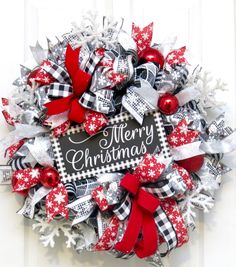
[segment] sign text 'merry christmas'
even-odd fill
[[[98,140],[98,144],[99,149],[98,154],[94,155],[90,151],[94,148],[87,148],[84,150],[80,149],[80,145],[84,142],[88,142],[90,138],[86,139],[82,141],[77,141],[72,137],[69,138],[70,142],[75,145],[75,148],[69,149],[66,153],[66,161],[72,164],[74,170],[79,171],[83,170],[85,168],[92,168],[97,166],[103,164],[107,165],[113,161],[118,161],[135,157],[139,157],[147,153],[147,147],[153,143],[154,135],[154,125],[149,125],[143,126],[139,128],[133,129],[128,129],[128,123],[123,123],[118,126],[116,125],[105,128],[99,135],[102,135],[102,139]],[[136,139],[141,140],[137,144],[133,144]],[[128,146],[130,142],[132,145]]]
[[[153,112],[147,115],[146,114],[142,127],[136,121],[136,120],[126,113],[120,114],[110,119],[108,125],[102,130],[93,136],[89,136],[84,130],[79,127],[70,128],[67,133],[60,137],[52,139],[54,154],[61,177],[64,182],[92,177],[102,173],[112,172],[136,166],[139,162],[142,156],[147,153],[152,153],[157,147],[161,150],[161,145],[165,141],[165,137],[160,134],[162,126],[160,116],[157,112]]]

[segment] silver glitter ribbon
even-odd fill
[[[208,126],[206,132],[208,133],[202,137],[206,140],[201,144],[200,148],[205,152],[210,154],[223,153],[227,153],[231,152],[236,149],[236,131],[234,131],[229,127],[225,127],[224,113],[220,115]]]
[[[71,209],[77,213],[72,223],[72,225],[75,225],[85,220],[90,217],[90,216],[95,209],[96,208],[96,204],[93,200],[92,202],[92,197],[89,195],[87,195],[67,205],[68,208]]]
[[[30,190],[29,196],[26,198],[23,207],[16,213],[24,216],[27,218],[33,219],[35,212],[35,205],[41,201],[52,189],[53,188],[47,188],[43,186],[36,191],[34,189]]]
[[[163,70],[159,72],[158,73],[156,77],[155,83],[155,87],[156,87],[158,91],[165,92],[173,92],[176,88],[180,87],[184,87],[187,81],[188,72],[187,68],[183,65],[178,65],[174,68],[171,68],[169,72]]]
[[[0,184],[10,184],[11,182],[12,174],[12,170],[11,166],[5,165],[0,165]]]

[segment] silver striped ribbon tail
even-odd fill
[[[97,65],[103,57],[103,56],[96,55],[96,51],[92,51],[94,52],[90,53],[88,60],[85,65],[84,67],[84,71],[90,74],[91,75],[92,75]]]
[[[150,264],[155,267],[164,267],[164,266],[162,262],[160,253],[157,251],[154,255],[146,258],[145,261],[146,261]]]
[[[67,71],[63,68],[57,64],[52,61],[48,60],[50,63],[50,65],[48,65],[42,66],[43,69],[50,74],[60,83],[67,83],[71,84],[71,80],[69,75]]]
[[[158,88],[159,87],[161,82],[162,82],[162,78],[164,74],[164,70],[160,70],[157,74],[155,80],[155,87]]]
[[[180,76],[178,80],[178,87],[179,87],[183,88],[184,86],[187,82],[189,72],[185,66],[181,65],[177,65],[175,68],[175,72],[176,70],[178,74],[179,73]]]
[[[69,203],[73,202],[76,198],[76,186],[75,182],[70,182],[68,183],[67,183],[64,185],[68,195]]]
[[[11,182],[12,174],[12,170],[11,166],[7,165],[0,165],[0,184],[10,184]]]
[[[138,56],[137,51],[136,51],[132,49],[128,49],[126,52],[127,55],[131,55],[132,57],[132,64],[135,66],[137,66],[138,62]]]
[[[76,215],[72,223],[72,225],[78,224],[79,223],[89,218],[90,216],[93,212],[96,207],[96,204],[92,199],[91,195],[87,195],[87,196],[82,197],[71,203],[67,205],[68,208],[76,212]]]
[[[34,90],[33,102],[37,107],[38,108],[41,110],[42,110],[46,107],[42,106],[47,102],[49,102],[48,95],[47,97],[48,90],[48,86],[40,86],[40,87]]]
[[[29,219],[33,219],[35,211],[35,205],[32,204],[32,200],[31,197],[28,196],[25,200],[23,207],[19,210],[18,209],[17,214],[22,215],[27,218]]]
[[[48,91],[48,96],[50,97],[54,97],[58,98],[59,97],[63,98],[68,96],[72,94],[73,90],[72,86],[69,84],[53,83],[51,84],[50,85]]]
[[[24,162],[25,158],[26,157],[18,157],[16,158],[11,159],[8,161],[8,165],[10,165],[13,171],[20,170],[21,170],[32,167],[30,163],[26,162],[28,163]]]
[[[75,182],[76,184],[76,197],[79,198],[84,197],[82,196],[90,195],[94,189],[98,187],[100,184],[97,179],[98,178],[88,178],[90,179],[85,179],[79,180]]]
[[[125,259],[129,259],[133,257],[134,255],[135,257],[135,253],[133,252],[132,252],[128,254],[126,254],[122,252],[118,251],[114,249],[112,249],[107,252],[116,258]]]
[[[172,224],[169,220],[168,217],[162,208],[159,206],[155,212],[154,214],[154,218],[159,232],[164,239],[167,245],[167,249],[164,253],[160,254],[163,256],[176,247],[178,243],[176,233]]]
[[[107,55],[111,56],[109,57],[113,59],[119,56],[119,54],[120,54],[118,50],[114,49],[110,49],[109,51],[106,51]]]

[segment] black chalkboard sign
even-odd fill
[[[84,130],[82,126],[71,127],[65,134],[58,138],[52,137],[52,145],[55,158],[62,182],[68,182],[93,177],[102,173],[114,172],[136,166],[140,161],[143,155],[148,152],[152,154],[157,147],[161,150],[165,157],[169,157],[169,150],[161,118],[158,112],[154,111],[145,116],[142,127],[141,127],[129,113],[122,113],[111,118],[107,126],[95,135],[89,136]]]

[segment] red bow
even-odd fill
[[[73,90],[73,94],[67,97],[52,101],[44,105],[47,109],[47,115],[53,115],[61,113],[69,110],[68,117],[70,121],[74,121],[81,124],[84,120],[85,114],[86,109],[79,104],[78,98],[85,92],[89,85],[91,79],[91,75],[87,73],[80,69],[78,64],[79,60],[80,48],[73,50],[69,44],[67,47],[65,59],[65,64],[68,72],[72,81]]]
[[[153,255],[157,251],[158,241],[157,227],[156,226],[153,213],[154,213],[160,204],[160,200],[155,197],[151,194],[147,192],[141,187],[141,183],[144,182],[156,181],[164,169],[165,165],[158,162],[154,156],[147,154],[144,158],[140,165],[135,169],[134,174],[129,173],[125,175],[121,181],[120,185],[133,195],[132,208],[127,227],[122,240],[115,245],[115,249],[116,249],[124,253],[130,253],[133,249],[137,256],[141,258],[147,257]],[[143,239],[139,240],[139,234],[142,233],[142,238]]]

